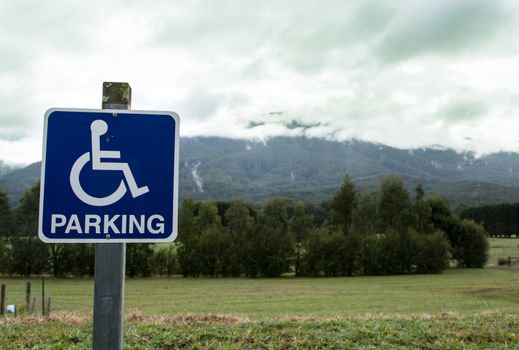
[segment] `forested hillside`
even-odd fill
[[[308,200],[317,203],[330,197],[340,183],[345,172],[349,173],[358,190],[367,187],[375,190],[382,178],[392,174],[399,175],[411,190],[420,182],[428,193],[436,193],[446,198],[454,206],[460,204],[469,205],[490,204],[519,201],[519,155],[514,153],[498,153],[478,158],[472,153],[458,153],[450,149],[432,148],[402,150],[378,144],[353,140],[342,142],[300,137],[275,137],[262,142],[211,137],[181,138],[180,153],[180,198],[191,197],[198,199],[228,200],[237,197],[249,202],[263,202],[271,196],[275,195],[295,200]],[[23,192],[39,180],[40,164],[36,163],[24,169],[17,170],[0,177],[0,187],[8,193],[13,206],[17,206]]]

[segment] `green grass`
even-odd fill
[[[489,245],[490,247],[488,264],[492,266],[496,266],[498,258],[507,258],[510,256],[515,257],[519,257],[519,239],[515,238],[489,238]]]
[[[519,270],[486,268],[482,269],[450,269],[440,275],[415,275],[368,277],[249,279],[204,278],[188,279],[178,277],[167,279],[126,279],[126,313],[129,318],[125,324],[125,349],[366,349],[371,348],[394,349],[519,349]],[[93,292],[93,281],[88,279],[46,279],[46,295],[52,297],[54,310],[51,318],[17,317],[0,318],[0,349],[90,349],[92,340],[91,319]],[[23,304],[27,278],[0,278],[0,283],[7,285],[7,303]],[[503,255],[512,255],[519,241],[514,239],[491,239],[490,259]],[[32,295],[38,297],[36,311],[40,311],[40,279],[31,279]]]
[[[125,349],[348,349],[352,348],[359,349],[377,348],[388,349],[517,349],[519,345],[519,316],[511,314],[487,314],[460,317],[454,315],[427,317],[393,318],[358,318],[334,320],[313,320],[235,321],[224,319],[206,322],[194,319],[187,322],[178,321],[146,322],[127,322],[126,327],[124,345]],[[25,320],[12,322],[0,320],[0,348],[5,350],[16,349],[90,349],[92,340],[90,323],[84,322]]]
[[[188,279],[178,277],[167,279],[126,279],[126,311],[138,310],[145,315],[170,314],[232,314],[257,319],[268,319],[288,316],[310,316],[341,317],[371,313],[437,313],[446,311],[466,314],[491,310],[500,310],[510,312],[519,312],[519,273],[513,270],[483,269],[450,269],[440,275],[414,275],[367,277],[253,279],[202,278]],[[46,296],[52,296],[53,310],[90,314],[92,309],[93,281],[85,279],[46,279]],[[0,279],[0,283],[7,284],[7,303],[21,304],[24,300],[26,279]],[[32,278],[33,295],[40,300],[40,281]]]

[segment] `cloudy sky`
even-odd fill
[[[499,151],[519,151],[519,5],[516,0],[502,0],[286,1],[143,0],[139,1],[81,0],[0,0],[0,159],[16,163],[27,163],[40,160],[44,111],[51,107],[100,108],[102,81],[127,81],[133,88],[133,110],[173,110],[181,115],[181,136],[212,135],[260,140],[277,135],[303,135],[341,140],[356,138],[406,148],[439,145],[482,154]]]

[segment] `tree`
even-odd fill
[[[381,241],[382,246],[380,258],[380,264],[383,274],[388,274],[392,275],[399,274],[405,274],[413,272],[413,264],[415,261],[417,247],[417,243],[414,237],[415,233],[408,230],[399,231],[395,230],[387,230],[384,235]]]
[[[306,214],[304,205],[302,202],[298,202],[295,207],[294,214],[290,221],[290,231],[294,240],[296,244],[296,252],[295,271],[295,275],[299,276],[301,272],[301,247],[303,240],[307,237],[309,233],[312,229],[313,223],[313,217]]]
[[[82,243],[80,244],[68,244],[64,246],[67,252],[68,259],[71,263],[71,267],[68,272],[72,273],[75,277],[88,276],[93,277],[95,270],[95,244],[86,244]]]
[[[12,234],[13,226],[13,217],[11,209],[9,205],[8,197],[6,193],[0,189],[0,273],[4,273],[8,272],[8,265],[9,251],[6,238],[4,237],[8,237]]]
[[[7,237],[11,235],[13,230],[13,215],[11,209],[9,205],[9,200],[6,193],[0,189],[0,237]]]
[[[52,273],[54,277],[64,277],[66,273],[71,267],[72,263],[69,259],[71,256],[70,251],[65,244],[50,244],[49,247],[49,258],[50,266]]]
[[[205,201],[200,204],[198,215],[196,218],[197,229],[201,232],[207,228],[216,226],[221,227],[221,219],[218,213],[218,209],[216,205],[211,201]]]
[[[9,272],[9,259],[10,253],[9,248],[7,242],[7,240],[3,238],[0,238],[0,274],[10,273]]]
[[[133,278],[137,276],[142,276],[147,277],[151,275],[151,260],[154,252],[151,244],[143,243],[139,243],[135,244],[127,244],[126,259],[126,271],[129,277]]]
[[[482,226],[471,220],[460,219],[452,214],[446,201],[439,197],[434,197],[427,200],[432,212],[431,217],[434,228],[441,230],[446,234],[453,252],[453,258],[457,260],[459,265],[463,267],[483,267],[488,258],[488,243],[485,232]]]
[[[331,207],[333,211],[333,219],[335,223],[339,224],[342,228],[343,233],[345,237],[347,237],[352,223],[352,219],[353,213],[356,203],[356,195],[354,185],[347,173],[344,178],[343,182],[338,192],[334,196],[331,203]]]
[[[440,229],[444,231],[449,237],[449,227],[451,222],[452,214],[448,204],[444,199],[438,196],[434,196],[427,199],[426,202],[431,210],[431,221],[435,229]],[[451,237],[448,238],[452,243]]]
[[[292,251],[292,244],[290,236],[288,233],[288,223],[287,210],[284,202],[279,198],[272,198],[264,206],[258,218],[258,222],[255,229],[251,234],[248,247],[248,254],[246,264],[247,275],[254,276],[258,274],[269,277],[276,277],[289,270],[289,261]]]
[[[37,238],[39,206],[39,199],[40,185],[38,183],[25,192],[20,202],[20,205],[15,212],[15,216],[19,232],[17,237],[12,237],[11,241],[11,271],[28,276],[35,273],[43,273],[48,265],[48,247]]]
[[[342,272],[343,261],[341,261],[345,239],[342,232],[335,230],[330,231],[328,228],[321,227],[313,230],[304,242],[305,253],[302,260],[302,275],[311,276],[339,276]]]
[[[215,277],[221,274],[222,232],[221,219],[218,212],[218,209],[214,202],[210,201],[205,201],[200,204],[198,215],[195,220],[197,231],[200,233],[196,244],[198,257],[200,261],[201,274]]]
[[[33,237],[11,237],[10,242],[11,247],[10,266],[10,272],[15,273],[29,277],[33,274],[42,274],[47,268],[49,255],[46,245]]]
[[[483,267],[488,259],[488,253],[489,245],[483,227],[471,220],[458,220],[457,225],[459,226],[455,231],[456,240],[455,238],[453,257],[459,262],[460,266],[472,268],[479,268]]]
[[[165,275],[169,277],[174,274],[177,270],[177,259],[175,250],[173,245],[171,244],[166,247],[162,247],[156,250],[152,258],[152,270],[155,275],[163,276]]]
[[[17,228],[19,230],[19,234],[26,236],[33,236],[37,235],[38,229],[39,207],[40,186],[39,182],[32,187],[26,191],[20,201],[20,205],[15,212]]]
[[[396,176],[388,176],[383,179],[380,186],[380,192],[378,210],[381,228],[381,231],[393,230],[404,231],[412,224],[412,211],[409,193],[401,179]]]
[[[416,273],[425,274],[440,273],[448,267],[449,261],[450,244],[444,232],[440,231],[437,231],[431,234],[420,234],[416,236],[419,237],[417,248],[416,269]]]
[[[360,257],[361,265],[363,269],[363,273],[366,275],[380,275],[385,273],[385,267],[384,263],[381,258],[385,255],[384,246],[384,235],[364,235],[362,241],[362,253]]]
[[[234,199],[229,207],[224,214],[227,225],[224,232],[223,246],[223,261],[224,275],[240,276],[244,269],[244,262],[246,258],[247,250],[248,238],[250,235],[253,223],[249,208],[239,199]]]
[[[197,256],[197,244],[199,236],[195,226],[195,201],[191,198],[185,198],[180,209],[179,218],[179,223],[178,242],[180,243],[178,255],[180,268],[184,277],[200,275],[200,259],[198,254]]]
[[[198,241],[197,250],[201,263],[201,268],[200,273],[207,276],[216,277],[222,274],[222,251],[223,243],[222,241],[223,237],[221,225],[210,225],[202,231]]]
[[[419,233],[431,233],[435,231],[432,224],[432,210],[428,203],[424,200],[425,193],[421,184],[418,184],[415,191],[415,202],[414,206],[415,222],[415,227]]]
[[[353,229],[348,236],[344,238],[340,245],[341,249],[340,250],[341,272],[342,275],[351,276],[361,274],[363,269],[361,265],[361,260],[363,248],[363,241],[361,236],[356,232]]]
[[[360,234],[371,234],[376,233],[376,219],[378,215],[377,210],[377,198],[375,194],[370,193],[367,187],[361,194],[356,207],[353,213],[353,226],[356,232]]]

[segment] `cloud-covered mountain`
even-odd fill
[[[211,137],[181,138],[180,154],[180,197],[192,196],[197,199],[227,200],[236,197],[255,202],[260,202],[271,196],[277,195],[296,200],[304,199],[316,202],[330,198],[338,188],[347,171],[359,189],[366,187],[374,190],[385,175],[395,174],[402,177],[411,190],[419,183],[423,184],[427,193],[437,193],[443,195],[454,205],[462,203],[467,205],[519,201],[519,153],[497,153],[478,158],[471,152],[461,153],[439,147],[403,150],[372,143],[354,140],[341,142],[301,137],[275,137],[262,142]],[[17,204],[24,190],[39,180],[40,163],[35,163],[23,169],[16,170],[0,177],[0,187],[7,191],[13,205]]]
[[[20,166],[16,166],[1,160],[0,161],[0,177],[18,168],[20,168]]]

